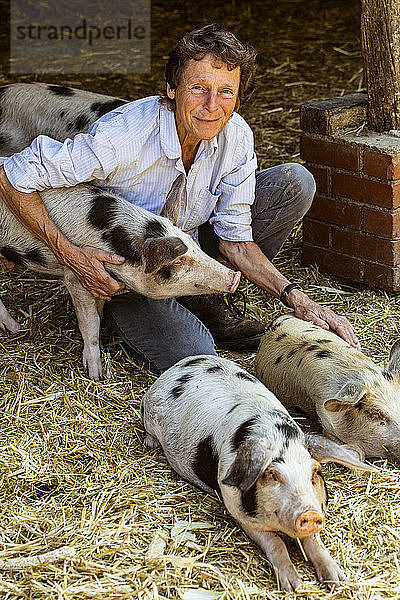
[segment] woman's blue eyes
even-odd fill
[[[205,88],[199,85],[196,85],[191,87],[191,91],[195,92],[196,93],[206,93],[208,90]],[[226,95],[233,96],[234,94],[234,92],[232,90],[228,89],[224,89],[220,91],[221,94]]]

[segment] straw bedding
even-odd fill
[[[90,382],[81,365],[81,343],[72,306],[59,281],[40,278],[27,271],[17,270],[1,275],[0,292],[15,318],[25,327],[17,336],[0,333],[0,368],[2,396],[0,418],[0,598],[10,599],[144,599],[181,598],[185,600],[281,598],[274,572],[258,548],[241,531],[220,504],[184,483],[170,470],[161,451],[145,449],[139,411],[140,397],[155,378],[147,369],[136,364],[113,335],[105,331],[103,358],[107,376],[103,383]],[[132,98],[150,94],[159,88],[165,57],[175,37],[189,28],[213,21],[222,22],[260,49],[258,92],[243,113],[254,130],[261,169],[285,161],[298,161],[298,109],[302,102],[330,97],[362,88],[357,2],[312,0],[244,3],[233,1],[217,8],[205,3],[196,10],[185,4],[157,2],[153,5],[153,67],[151,76],[43,76],[39,79]],[[350,579],[343,589],[333,593],[316,582],[315,573],[294,541],[289,542],[290,552],[305,584],[298,596],[314,600],[328,598],[391,599],[400,597],[399,547],[400,543],[399,472],[392,464],[380,463],[385,468],[380,474],[364,475],[333,466],[324,469],[331,495],[326,528],[321,537]],[[320,274],[317,268],[301,267],[301,227],[296,228],[276,261],[279,268],[293,281],[300,282],[311,297],[348,316],[354,324],[364,350],[383,365],[391,343],[398,337],[399,305],[396,295],[349,285]],[[267,322],[285,310],[278,302],[259,292],[253,284],[241,283],[250,312]],[[238,360],[251,371],[254,355],[224,353],[225,357]],[[1,39],[3,66],[0,83],[18,80],[6,74],[5,32]]]

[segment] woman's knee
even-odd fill
[[[257,213],[262,211],[265,207],[271,206],[271,199],[273,205],[277,208],[290,205],[296,207],[296,211],[301,218],[308,210],[312,203],[316,189],[316,184],[313,175],[302,165],[298,163],[286,163],[260,172],[256,174],[256,205],[254,209]]]
[[[139,361],[147,364],[155,373],[161,373],[183,358],[194,355],[203,354],[216,354],[214,340],[210,332],[198,318],[173,298],[161,300],[153,300],[134,293],[127,293],[115,297],[107,304],[105,312],[105,320],[112,329],[118,333],[124,342],[130,349],[133,356]]]
[[[303,214],[307,212],[311,206],[316,190],[316,184],[313,176],[303,165],[296,163],[288,163],[285,167],[287,182],[287,193],[292,196],[293,201],[297,203]]]
[[[289,163],[288,166],[301,187],[302,194],[308,196],[312,199],[315,193],[316,189],[316,185],[315,180],[311,172],[307,168],[302,165],[298,163]]]

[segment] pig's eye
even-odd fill
[[[369,418],[372,422],[379,422],[379,424],[383,426],[387,425],[389,419],[387,415],[384,414],[381,410],[377,409],[368,409],[364,411],[364,413],[368,419]]]
[[[264,481],[267,482],[271,483],[274,482],[279,482],[279,477],[276,471],[270,470],[266,470],[264,473],[263,478],[264,476]]]

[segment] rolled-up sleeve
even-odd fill
[[[246,134],[240,141],[237,147],[236,167],[222,178],[217,188],[219,198],[210,221],[217,236],[228,241],[253,241],[251,222],[251,206],[254,201],[255,189],[255,173],[257,166],[257,160],[254,150],[254,142],[252,134]]]
[[[115,149],[107,136],[101,130],[94,133],[77,134],[73,139],[66,139],[63,143],[44,135],[38,136],[29,147],[7,159],[4,163],[5,172],[10,182],[18,191],[25,192],[41,191],[49,188],[70,187],[93,179],[104,180],[115,169],[117,162]]]

